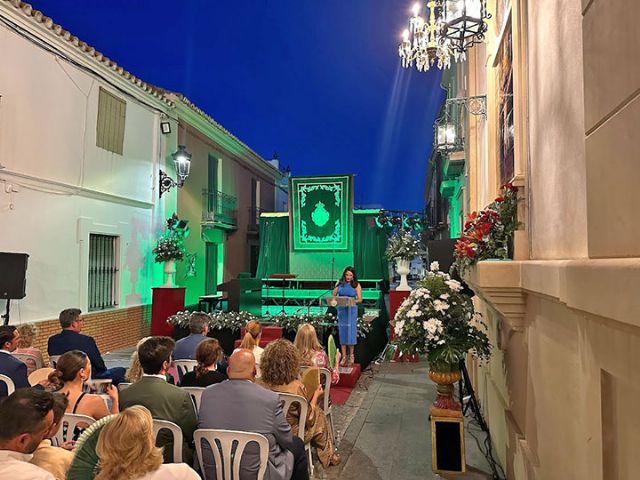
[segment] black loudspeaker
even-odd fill
[[[450,238],[452,239],[432,240],[427,242],[427,246],[429,262],[437,261],[439,264],[440,270],[444,272],[448,272],[454,260],[454,252],[455,244],[458,239],[456,238]]]
[[[29,254],[21,253],[12,253],[0,252],[0,299],[23,299],[26,295],[26,273]]]
[[[436,473],[464,473],[466,469],[464,438],[464,429],[463,418],[453,417],[437,417],[431,416],[432,442],[432,470]]]

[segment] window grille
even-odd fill
[[[119,264],[118,259],[118,241],[119,237],[106,235],[94,234],[90,234],[89,245],[88,297],[89,311],[103,310],[108,308],[112,308],[118,305],[119,294],[118,281]]]
[[[126,102],[100,87],[99,94],[96,135],[96,145],[101,148],[123,156],[123,150],[126,114]]]

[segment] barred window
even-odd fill
[[[103,310],[108,308],[112,308],[118,305],[119,295],[118,280],[119,266],[118,243],[119,237],[115,236],[95,234],[90,234],[89,243],[88,299],[89,311]]]
[[[96,134],[96,145],[104,149],[122,156],[123,152],[124,137],[126,116],[126,102],[101,87],[99,92]]]

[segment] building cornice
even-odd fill
[[[76,63],[114,87],[125,92],[137,100],[163,112],[168,113],[174,105],[172,101],[164,96],[164,91],[140,79],[94,48],[78,38],[38,10],[34,9],[30,4],[16,0],[0,0],[0,17],[18,27],[26,33],[33,36],[43,42],[48,47],[52,47],[51,55],[56,55],[56,50],[62,55],[58,56]]]

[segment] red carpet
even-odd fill
[[[340,379],[337,385],[331,387],[330,393],[332,404],[340,405],[344,405],[347,401],[360,376],[361,371],[361,367],[359,364],[355,364],[350,367],[340,367]]]

